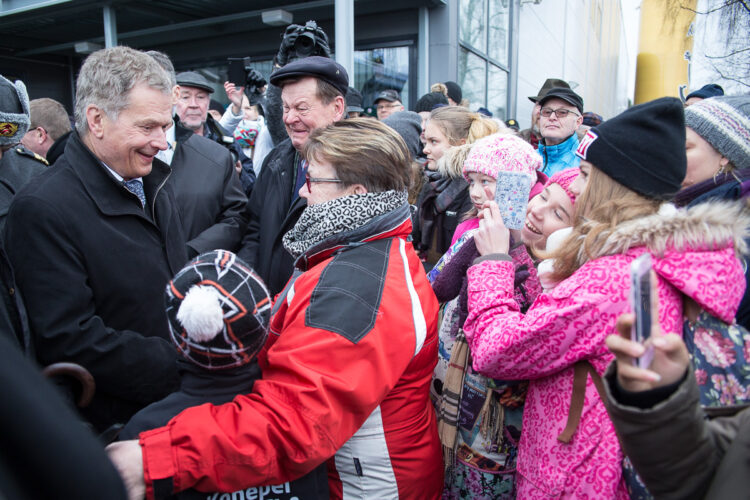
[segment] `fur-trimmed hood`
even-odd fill
[[[607,242],[596,257],[624,252],[633,247],[646,246],[655,256],[662,257],[667,250],[678,251],[702,249],[706,250],[724,248],[731,244],[739,259],[748,253],[748,244],[747,240],[750,236],[750,210],[744,202],[713,201],[705,203],[686,209],[677,209],[671,204],[664,204],[658,213],[622,223],[607,236]]]
[[[646,247],[653,257],[653,268],[656,273],[680,291],[694,300],[704,309],[728,323],[732,323],[744,293],[746,284],[744,276],[745,256],[748,252],[748,239],[750,235],[750,210],[744,202],[715,201],[702,204],[686,209],[677,209],[671,204],[664,205],[658,213],[623,223],[606,236],[607,240],[605,244],[594,258],[627,253],[642,253],[637,249]]]

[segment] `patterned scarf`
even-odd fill
[[[358,229],[377,217],[392,211],[407,203],[407,191],[392,191],[374,192],[337,198],[320,204],[308,205],[293,228],[283,236],[283,246],[296,259],[316,244],[333,235]]]

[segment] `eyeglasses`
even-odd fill
[[[543,107],[540,111],[541,116],[546,117],[550,117],[554,113],[558,119],[562,119],[566,118],[570,114],[577,116],[581,116],[581,115],[571,110],[563,108],[554,109],[547,107]]]
[[[311,193],[311,183],[342,183],[343,181],[339,179],[333,178],[313,178],[309,176],[309,173],[305,172],[305,179],[307,188]]]
[[[400,106],[402,106],[402,104],[400,103],[391,103],[393,104],[383,105],[378,105],[376,108],[377,111],[382,111],[386,109],[393,108]]]

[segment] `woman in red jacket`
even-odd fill
[[[411,158],[405,143],[393,130],[375,120],[356,119],[339,122],[313,133],[303,151],[309,164],[306,183],[299,191],[309,204],[293,229],[282,238],[286,249],[295,256],[297,271],[275,302],[269,338],[258,359],[264,374],[250,394],[238,396],[232,403],[219,406],[206,405],[188,409],[161,428],[140,434],[139,439],[114,444],[109,452],[136,496],[146,490],[149,499],[191,487],[203,491],[234,491],[251,486],[282,483],[301,476],[327,460],[331,498],[439,498],[442,487],[442,462],[434,412],[428,399],[429,384],[437,357],[437,315],[438,305],[419,260],[407,238],[412,230],[407,194]]]

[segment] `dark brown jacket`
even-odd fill
[[[732,416],[707,420],[699,402],[698,388],[692,368],[677,389],[660,402],[646,409],[623,405],[616,398],[617,391],[614,387],[616,375],[614,362],[605,373],[605,385],[607,392],[607,409],[623,444],[623,448],[651,493],[658,499],[737,499],[750,497],[750,407]]]

